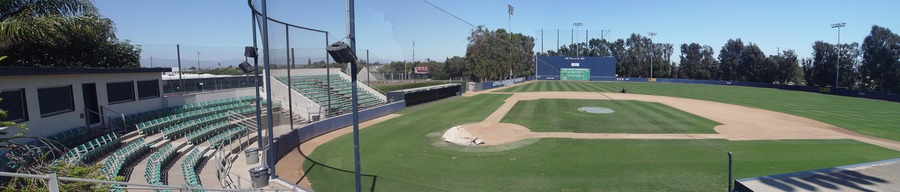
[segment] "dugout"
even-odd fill
[[[387,93],[387,97],[390,102],[394,102],[402,100],[406,101],[406,106],[411,106],[438,100],[450,97],[455,96],[461,95],[462,91],[462,87],[460,84],[453,83],[449,84],[446,84],[424,87],[401,90],[389,92]]]
[[[599,81],[603,80],[608,81],[613,81],[616,77],[616,60],[612,57],[578,57],[556,56],[538,56],[536,59],[536,67],[537,79],[542,80],[566,80]]]

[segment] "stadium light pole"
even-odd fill
[[[510,42],[512,42],[512,38],[511,23],[511,15],[513,15],[514,11],[514,7],[508,4],[508,11],[509,15],[508,20],[509,23],[508,24],[509,29],[508,33],[509,33]],[[513,75],[512,68],[513,63],[510,63],[509,70],[509,75],[508,79],[512,79]],[[510,51],[510,57],[512,57],[512,53]]]
[[[655,32],[649,32],[648,34],[650,37],[650,73],[650,78],[653,78],[653,63],[652,65],[653,57],[653,45],[652,38],[658,34]]]
[[[841,54],[842,54],[840,49],[838,49],[839,56],[837,61],[836,64],[836,69],[835,84],[834,88],[837,89],[838,89],[839,85],[839,78],[840,64]],[[838,37],[836,49],[839,45],[840,47],[840,29],[844,27],[845,27],[846,23],[836,23],[831,25],[832,28],[837,28],[838,30]]]
[[[578,39],[577,34],[578,36],[578,28],[584,25],[580,22],[575,22],[577,23],[573,23],[573,27],[574,26],[576,27],[575,31],[577,31],[573,34],[577,37],[574,37],[574,39]],[[579,47],[576,43],[575,45],[575,48],[576,56],[580,56]],[[574,41],[573,39],[573,43],[574,45]]]

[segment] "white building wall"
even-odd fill
[[[0,90],[13,89],[25,89],[28,121],[23,122],[29,129],[26,136],[46,137],[76,127],[84,126],[86,115],[83,96],[82,84],[89,83],[95,83],[98,104],[101,110],[105,108],[121,113],[130,114],[163,108],[163,104],[161,81],[159,85],[160,97],[139,100],[137,90],[137,81],[155,80],[160,81],[160,73],[154,72],[146,73],[110,73],[88,74],[42,75],[8,76],[0,76]],[[52,87],[66,86],[71,84],[74,111],[64,113],[46,117],[41,117],[38,89]],[[135,100],[122,103],[108,104],[106,83],[122,82],[124,81],[134,81],[134,92]],[[22,131],[13,127],[7,130],[11,135]],[[114,115],[108,109],[105,115]]]
[[[186,104],[198,103],[206,101],[227,99],[232,98],[237,98],[245,96],[255,96],[256,88],[252,87],[246,88],[240,88],[234,89],[218,90],[199,92],[192,92],[187,94],[183,94],[167,95],[164,100],[164,107],[171,107],[178,106]],[[265,92],[261,92],[260,96],[264,99],[265,97],[264,93]],[[262,91],[262,87],[260,87]]]

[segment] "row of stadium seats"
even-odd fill
[[[245,128],[241,126],[237,126],[235,127],[227,130],[219,134],[214,136],[208,140],[209,143],[211,148],[213,148],[217,149],[220,147],[229,143],[233,140],[242,136],[247,133]]]
[[[82,126],[82,127],[73,128],[51,136],[47,137],[47,139],[50,139],[59,143],[66,147],[72,147],[80,144],[84,142],[87,137],[85,137],[88,133],[87,128]]]
[[[201,118],[214,114],[228,113],[225,111],[236,110],[252,107],[247,103],[239,102],[215,107],[205,108],[177,113],[140,123],[136,125],[140,133],[147,135],[154,134],[167,127],[175,125],[192,119]]]
[[[188,120],[184,122],[170,126],[162,130],[166,139],[173,140],[183,137],[188,133],[195,131],[199,127],[206,126],[213,123],[227,120],[227,113],[218,113],[205,116],[194,119]]]
[[[134,160],[134,158],[138,157],[149,149],[149,144],[145,143],[144,138],[140,138],[128,143],[121,147],[108,157],[103,166],[100,170],[100,172],[107,176],[107,180],[113,180],[118,174],[125,164],[130,160]]]
[[[207,125],[197,130],[187,134],[188,141],[192,144],[197,144],[201,142],[205,141],[213,136],[218,133],[229,127],[231,125],[226,121],[218,121],[208,125]]]
[[[165,185],[162,181],[162,166],[177,152],[171,144],[172,143],[167,143],[156,152],[151,155],[146,168],[145,177],[147,184]]]
[[[55,163],[62,161],[70,163],[78,163],[103,157],[107,153],[114,148],[120,143],[118,135],[115,133],[109,133],[98,138],[94,139],[70,149],[61,157],[54,162]]]
[[[328,76],[322,75],[310,75],[306,76],[276,77],[276,80],[288,85],[288,77],[291,81],[289,86],[294,90],[308,98],[314,102],[322,106],[328,106],[330,99],[331,107],[326,107],[325,112],[330,115],[334,115],[348,112],[352,109],[351,94],[351,86],[349,81],[338,75],[332,75]],[[373,93],[368,92],[366,89],[358,89],[358,107],[362,109],[374,106],[385,102]]]
[[[185,181],[186,181],[187,185],[191,187],[202,188],[195,166],[202,157],[203,153],[195,147],[184,159],[181,166]]]
[[[205,101],[198,103],[188,104],[150,111],[128,115],[124,116],[127,122],[126,127],[130,127],[132,125],[136,125],[137,123],[144,122],[170,115],[189,111],[193,111],[202,108],[207,108],[236,103],[239,102],[252,102],[255,97],[251,96],[244,96],[246,97],[224,99],[220,100]],[[116,126],[123,125],[122,119],[118,118],[114,118],[111,123]]]

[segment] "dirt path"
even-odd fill
[[[305,158],[296,150],[294,150],[278,160],[275,167],[279,177],[283,178],[286,181],[306,187],[311,189],[312,188],[307,177],[302,180],[299,179],[303,174],[303,166]],[[317,147],[335,138],[352,132],[352,126],[348,126],[314,138],[301,144],[298,148],[308,155],[312,153]],[[387,120],[401,116],[400,114],[389,114],[384,116],[360,123],[360,129],[366,128],[372,125],[380,123]],[[315,167],[320,169],[324,167]]]
[[[612,93],[580,92],[528,92],[514,94],[506,100],[504,104],[482,122],[462,126],[475,136],[484,140],[490,145],[496,145],[508,143],[530,138],[563,138],[586,139],[705,139],[756,140],[803,139],[852,139],[900,151],[900,142],[863,135],[838,127],[811,119],[783,113],[729,104],[700,100],[648,95]],[[519,100],[533,100],[543,98],[572,99],[629,100],[656,102],[718,122],[722,124],[713,128],[719,134],[633,134],[597,133],[543,132],[532,132],[527,128],[520,125],[499,122]]]

